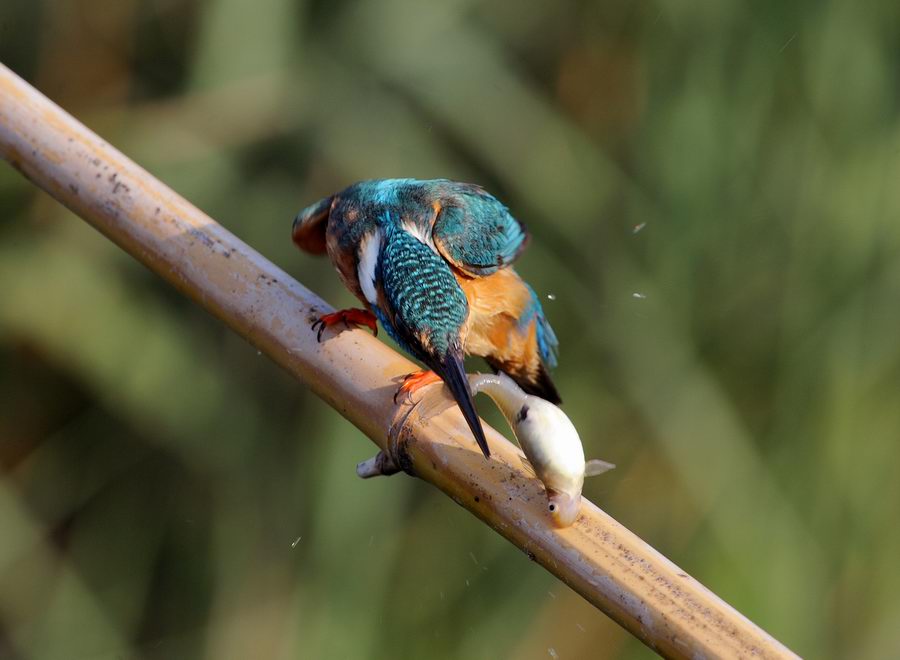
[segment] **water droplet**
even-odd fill
[[[439,591],[440,598],[443,602],[444,598],[444,593],[441,589],[441,591]]]
[[[643,230],[646,226],[647,222],[643,222],[636,225],[632,228],[632,234],[636,234]]]
[[[633,294],[632,292],[632,297],[636,299],[640,299],[642,300],[647,298],[646,294],[645,294],[638,292],[634,292]]]
[[[469,552],[469,555],[476,566],[480,565],[479,564],[475,556],[472,552]]]
[[[301,540],[303,536],[299,536],[292,542],[291,547],[292,548],[296,548],[296,547]]]
[[[549,647],[548,650],[549,656],[555,660],[556,660],[560,657],[559,656],[555,649],[553,647]]]
[[[558,597],[551,591],[547,591],[548,595],[555,600]]]
[[[263,353],[259,350],[257,350],[257,356],[261,356],[262,354]]]
[[[547,299],[551,301],[555,301],[556,300],[556,296],[554,293],[550,293],[546,295]]]
[[[470,583],[468,579],[465,579],[466,586],[469,587],[470,585]]]
[[[582,632],[586,632],[586,630],[582,624],[578,623],[576,623],[576,627]]]

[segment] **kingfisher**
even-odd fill
[[[293,221],[292,239],[300,249],[313,254],[328,254],[343,283],[365,306],[323,315],[311,325],[320,342],[325,329],[339,324],[365,326],[377,335],[378,321],[399,346],[429,368],[406,376],[396,393],[409,395],[426,385],[442,380],[448,387],[486,459],[490,453],[463,364],[465,354],[483,357],[494,370],[505,373],[527,392],[558,405],[560,398],[547,370],[556,366],[558,342],[535,292],[511,267],[528,243],[529,233],[501,202],[479,186],[442,179],[420,180],[407,178],[360,181],[302,210]]]

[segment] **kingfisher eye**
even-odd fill
[[[556,506],[554,503],[550,503],[549,506],[549,510],[550,512],[554,512],[556,510]]]

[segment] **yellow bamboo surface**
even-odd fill
[[[435,485],[660,654],[682,658],[745,657],[789,658],[794,654],[588,500],[574,526],[559,531],[551,526],[541,485],[521,470],[520,450],[488,426],[484,426],[494,456],[485,461],[455,406],[422,420],[419,410],[393,404],[399,378],[417,367],[361,329],[327,335],[320,345],[309,326],[321,314],[331,310],[322,300],[70,116],[0,64],[0,153],[11,165],[152,270],[202,306],[304,383],[391,455],[408,472]]]

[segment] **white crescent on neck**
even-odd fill
[[[377,305],[377,294],[375,282],[375,271],[383,241],[382,231],[380,227],[362,239],[358,249],[358,264],[357,273],[361,289],[366,299],[373,307]]]

